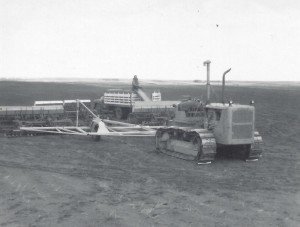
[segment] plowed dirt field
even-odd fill
[[[237,103],[249,103],[253,98],[256,102],[256,125],[264,140],[263,158],[256,162],[245,162],[239,159],[220,158],[210,165],[199,166],[194,163],[173,158],[154,152],[154,138],[111,138],[105,137],[98,143],[87,138],[66,136],[46,136],[11,138],[0,137],[0,226],[7,226],[299,226],[300,220],[299,164],[300,160],[299,150],[300,134],[300,87],[240,87],[226,87],[226,95]],[[0,82],[0,105],[32,105],[34,100],[49,100],[83,98],[95,99],[100,97],[108,86],[99,84],[92,85],[74,84],[15,82]],[[204,87],[199,85],[183,86],[165,86],[157,86],[161,90],[164,99],[178,100],[183,95],[189,94],[193,97],[204,95]],[[148,84],[145,91],[152,91],[156,86]],[[215,87],[215,93],[219,94],[220,89]],[[110,85],[111,88],[122,85]]]

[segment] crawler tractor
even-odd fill
[[[225,75],[230,71],[230,69],[223,73],[222,99],[222,103],[210,103],[210,61],[205,61],[204,64],[207,68],[207,100],[205,104],[197,101],[186,101],[179,104],[176,107],[174,122],[173,126],[159,128],[156,133],[156,150],[178,158],[189,160],[195,160],[200,164],[210,163],[215,159],[217,152],[234,153],[243,152],[246,160],[257,160],[261,155],[261,151],[262,138],[255,129],[255,108],[252,101],[247,105],[233,104],[232,102],[226,103],[224,101]]]

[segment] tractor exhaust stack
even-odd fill
[[[225,102],[224,98],[225,86],[225,75],[232,70],[231,69],[231,68],[227,70],[223,73],[222,84],[222,101],[223,105]]]
[[[209,60],[206,61],[202,64],[205,66],[207,66],[207,80],[206,89],[207,95],[206,99],[207,98],[206,102],[209,103],[210,103],[210,65],[211,61]]]

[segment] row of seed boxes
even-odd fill
[[[79,104],[79,103],[77,104],[77,100],[49,100],[45,101],[36,101],[34,102],[34,106],[49,106],[62,105],[66,115],[69,118],[74,118],[76,115],[77,105],[79,105],[78,107],[79,107],[81,117],[83,116],[87,116],[88,114],[86,109],[80,105]],[[87,99],[79,99],[80,102],[83,103],[89,108],[91,107],[91,100]]]
[[[53,116],[57,117],[63,115],[64,113],[64,109],[62,105],[54,105],[50,106],[0,106],[0,118],[3,119],[27,118],[38,116],[42,117],[45,116]]]
[[[181,101],[157,101],[153,102],[153,101],[148,102],[144,101],[137,101],[139,102],[135,102],[132,109],[132,112],[149,112],[153,113],[162,112],[174,112],[174,106],[178,104]]]

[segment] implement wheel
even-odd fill
[[[121,120],[123,117],[123,113],[122,108],[118,107],[115,109],[115,115],[118,120]]]

